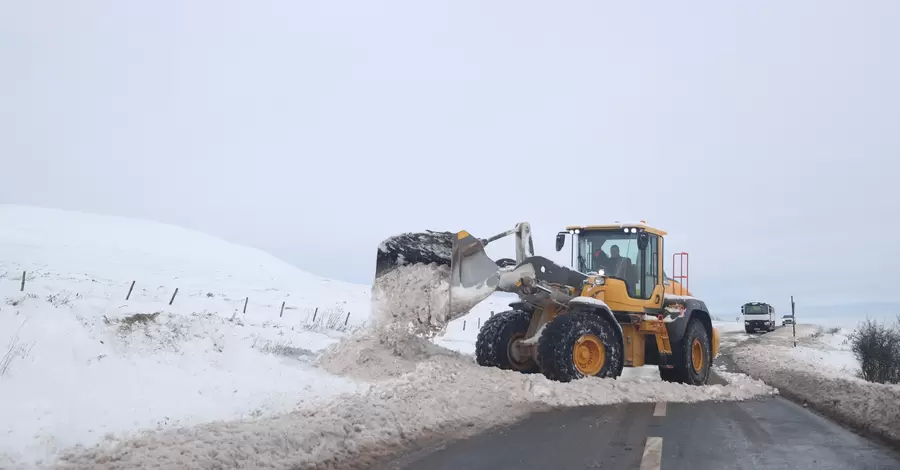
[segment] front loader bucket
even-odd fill
[[[456,234],[451,232],[439,232],[427,231],[415,233],[405,233],[388,238],[381,243],[377,251],[375,279],[377,279],[397,267],[406,264],[436,264],[450,267],[452,248]]]
[[[453,240],[451,254],[451,275],[450,279],[451,295],[451,309],[454,313],[458,312],[467,311],[491,295],[498,287],[500,276],[500,269],[496,262],[486,255],[482,241],[472,236],[467,231],[460,231]]]
[[[416,264],[429,264],[448,267],[450,274],[449,281],[449,318],[454,319],[466,313],[473,307],[491,295],[496,289],[499,282],[500,268],[485,252],[483,242],[464,231],[456,233],[427,231],[396,235],[385,240],[379,245],[377,253],[375,279],[384,276],[400,266]]]

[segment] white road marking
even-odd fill
[[[665,402],[658,402],[655,406],[653,414],[653,416],[666,416],[667,403]]]
[[[640,470],[659,470],[661,466],[662,438],[660,437],[648,437],[645,446],[642,457]]]

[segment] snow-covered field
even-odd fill
[[[858,428],[873,431],[900,443],[900,429],[897,425],[900,421],[900,385],[890,385],[870,383],[856,377],[859,365],[851,351],[847,339],[848,331],[844,329],[829,333],[829,329],[817,325],[797,324],[797,348],[793,347],[792,327],[785,327],[742,343],[732,350],[732,357],[741,370],[779,389],[780,393],[807,403],[824,413]]]
[[[348,330],[368,318],[368,287],[319,278],[296,269],[264,253],[184,229],[148,222],[13,206],[0,206],[0,349],[0,355],[16,351],[0,381],[0,468],[12,460],[36,460],[78,443],[93,444],[106,436],[141,429],[163,429],[220,419],[271,415],[289,411],[302,403],[361,388],[358,383],[326,373],[296,359],[305,350],[315,351],[335,342],[344,334],[327,328],[329,320],[342,328],[349,312]],[[125,299],[132,281],[137,281],[129,300]],[[23,270],[26,274],[25,291],[20,291]],[[168,305],[175,288],[180,288],[172,305]],[[249,300],[246,314],[242,314],[246,296]],[[287,305],[280,318],[282,300]]]
[[[140,465],[172,468],[339,468],[336,458],[370,458],[431,433],[483,429],[546,407],[641,401],[737,400],[774,393],[770,387],[741,375],[729,375],[729,386],[689,387],[660,382],[654,368],[631,370],[620,380],[585,380],[563,385],[541,377],[477,367],[471,356],[479,322],[508,308],[509,296],[496,295],[456,322],[419,357],[390,357],[367,342],[363,327],[369,318],[369,287],[320,278],[297,269],[265,253],[188,230],[156,223],[51,210],[0,205],[0,376],[0,468],[133,468]],[[332,374],[318,364],[322,351],[346,362],[346,373]],[[124,300],[132,281],[137,282],[129,300]],[[23,270],[26,289],[20,291]]]

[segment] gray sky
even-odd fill
[[[553,235],[567,224],[643,219],[670,232],[666,253],[691,252],[691,288],[721,314],[735,312],[744,300],[771,300],[784,311],[793,293],[801,304],[870,300],[900,301],[897,236],[900,199],[893,187],[900,164],[900,3],[895,1],[693,2],[480,2],[474,1],[314,2],[276,1],[0,2],[0,156],[4,173],[0,201],[148,218],[187,226],[268,251],[310,272],[369,284],[378,241],[402,231],[466,229],[484,237],[524,220],[533,223],[538,253],[553,254]]]

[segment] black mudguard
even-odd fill
[[[666,313],[670,319],[675,319],[666,324],[672,350],[672,356],[659,355],[655,342],[648,342],[644,355],[648,358],[652,356],[661,364],[672,364],[672,360],[683,357],[682,352],[682,339],[691,320],[697,317],[703,323],[708,335],[712,338],[712,328],[711,319],[706,306],[702,300],[693,298],[686,299],[666,299],[664,306],[683,305],[685,310],[681,313]]]

